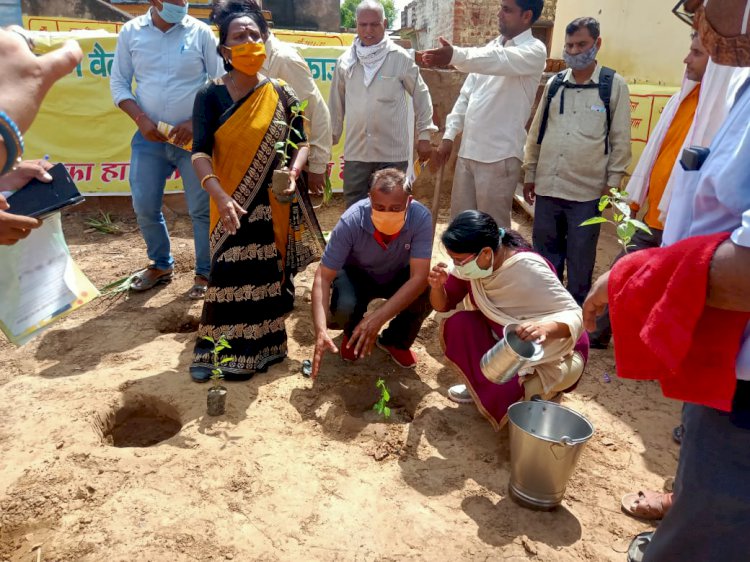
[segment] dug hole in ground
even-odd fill
[[[287,321],[289,359],[245,383],[228,383],[227,414],[216,419],[205,415],[207,385],[193,384],[187,372],[202,304],[186,297],[193,280],[192,233],[189,218],[168,213],[176,262],[174,282],[114,303],[101,300],[81,309],[23,348],[1,342],[0,461],[0,561],[259,560],[558,560],[623,561],[630,538],[651,526],[620,514],[620,496],[641,489],[662,489],[666,478],[674,475],[679,449],[671,440],[671,428],[679,422],[679,404],[663,399],[656,383],[618,380],[611,351],[593,351],[579,388],[561,402],[586,416],[597,428],[569,484],[563,505],[552,513],[533,512],[515,505],[508,496],[509,465],[507,428],[497,434],[473,406],[459,406],[446,399],[447,388],[460,380],[443,359],[434,315],[426,321],[414,348],[420,359],[416,370],[400,369],[377,347],[370,358],[349,365],[328,354],[316,385],[301,374],[301,361],[312,358],[314,340],[309,301],[316,263],[296,277],[296,308]],[[123,234],[117,237],[89,229],[83,224],[93,211],[64,216],[65,233],[75,260],[98,287],[146,265],[145,247],[131,213],[115,213]],[[386,422],[370,409],[380,396],[375,384],[382,376],[391,390],[392,417]],[[318,214],[324,230],[330,230],[345,208],[338,196]],[[599,272],[617,251],[612,235],[601,236]],[[529,220],[519,213],[517,227],[530,238]],[[437,228],[444,230],[448,216],[444,213]]]

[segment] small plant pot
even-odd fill
[[[207,414],[210,416],[219,416],[225,414],[227,389],[222,386],[219,386],[209,389],[207,397]]]
[[[293,197],[284,193],[289,188],[290,174],[290,169],[286,167],[279,169],[273,171],[272,191],[278,202],[283,203],[289,203]]]

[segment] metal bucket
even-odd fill
[[[509,422],[511,475],[509,486],[511,497],[523,506],[539,510],[551,510],[557,507],[562,501],[568,481],[573,473],[584,446],[594,433],[594,427],[585,417],[570,409],[552,402],[537,400],[529,402],[519,402],[511,405],[508,411]]]
[[[541,344],[531,341],[524,341],[516,334],[517,324],[510,324],[504,327],[504,338],[489,350],[480,360],[480,368],[485,377],[492,382],[498,384],[507,383],[526,363],[538,361],[543,357],[544,352]]]

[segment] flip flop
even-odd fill
[[[643,532],[637,535],[631,542],[627,552],[627,562],[642,562],[645,552],[653,537],[654,533],[652,530],[647,532]]]
[[[672,493],[667,493],[651,491],[638,491],[640,492],[627,494],[621,499],[621,508],[624,513],[628,515],[639,519],[652,521],[662,519],[672,506],[673,497]]]
[[[171,282],[173,275],[173,269],[161,270],[152,265],[150,265],[145,269],[137,273],[133,278],[130,284],[130,289],[136,292],[143,292],[151,289],[157,285]],[[161,271],[162,273],[155,277],[148,278],[145,276],[148,271]]]
[[[194,285],[191,288],[188,293],[188,297],[193,300],[199,300],[204,299],[208,288],[208,279],[202,276],[196,276]],[[198,281],[200,280],[204,281],[204,283]]]

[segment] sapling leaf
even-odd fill
[[[299,148],[297,144],[290,140],[288,143],[288,145],[295,149],[297,149]]]
[[[636,227],[635,228],[639,229],[649,234],[652,234],[652,232],[648,226],[644,223],[640,221],[635,219],[631,219],[630,222],[632,224]]]
[[[602,217],[593,217],[589,219],[588,219],[582,223],[581,224],[580,226],[587,226],[605,223],[609,222],[606,218]]]
[[[631,209],[629,205],[624,201],[617,201],[612,204],[622,215],[626,217],[630,217],[631,213]]]
[[[604,211],[604,209],[606,209],[610,202],[610,197],[606,195],[605,195],[601,197],[598,206],[599,213],[600,212]]]
[[[629,243],[633,236],[635,232],[636,228],[632,224],[625,222],[627,223],[622,223],[617,226],[617,234],[619,238]]]
[[[391,410],[389,407],[385,406],[384,406],[382,412],[385,418],[389,418],[391,414]]]

